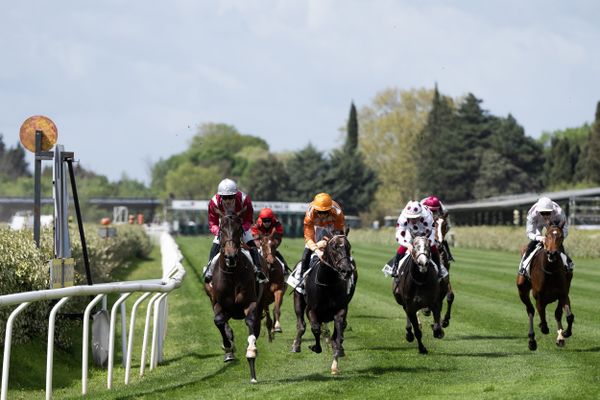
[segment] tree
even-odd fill
[[[253,199],[265,201],[281,201],[286,197],[287,184],[290,180],[287,174],[284,164],[277,159],[274,155],[269,155],[266,159],[257,161],[251,164],[248,170],[248,176],[244,182],[245,187]]]
[[[326,187],[324,178],[329,166],[329,164],[322,154],[311,143],[303,149],[295,153],[291,159],[286,163],[286,171],[289,178],[289,182],[294,182],[289,187],[284,197],[284,201],[290,201],[307,202],[311,201],[315,194],[325,191]]]
[[[349,154],[355,154],[358,144],[359,134],[357,114],[356,107],[352,101],[349,116],[347,126],[347,137],[346,142],[344,147],[344,151]]]
[[[21,177],[30,177],[31,175],[28,169],[28,164],[26,160],[26,155],[24,149],[18,143],[13,147],[7,149],[3,141],[2,135],[0,133],[0,174],[10,179],[15,179]]]
[[[396,213],[409,200],[415,197],[418,193],[417,182],[417,172],[415,156],[416,142],[426,123],[432,104],[433,90],[422,89],[406,91],[391,88],[377,94],[370,105],[363,107],[359,113],[360,133],[359,149],[364,156],[365,164],[371,168],[376,174],[380,183],[375,194],[375,203],[373,207],[380,216],[389,213]]]
[[[596,110],[595,119],[592,127],[587,145],[587,155],[585,168],[587,172],[586,175],[587,179],[595,184],[600,184],[600,101],[598,101]]]
[[[501,195],[509,193],[518,193],[522,191],[521,182],[527,181],[527,173],[516,166],[508,159],[493,149],[487,149],[483,151],[481,158],[481,167],[477,178],[473,185],[473,193],[476,198],[484,198]]]
[[[197,166],[187,162],[178,167],[174,170],[168,172],[165,179],[166,189],[168,193],[172,193],[176,198],[183,199],[209,199],[214,194],[221,179],[220,172],[216,167],[209,167]]]

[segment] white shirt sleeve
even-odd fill
[[[407,228],[407,220],[401,216],[397,219],[396,235],[396,239],[398,243],[402,246],[407,247],[407,245],[411,243],[412,239],[410,232]]]
[[[531,240],[537,240],[538,237],[541,236],[541,230],[539,226],[537,210],[535,204],[529,211],[527,215],[526,230],[527,237]]]

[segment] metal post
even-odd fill
[[[125,384],[128,385],[129,381],[131,367],[133,344],[133,337],[137,310],[140,304],[153,293],[147,292],[142,295],[134,304],[131,312],[129,333],[128,339],[128,343],[126,355],[126,361]]]
[[[72,190],[73,197],[76,213],[82,248],[82,250],[88,285],[92,285],[93,283],[90,269],[88,252],[87,251],[87,247],[82,219],[77,190],[73,168],[72,163],[72,159],[66,159],[68,166]]]
[[[112,308],[111,313],[109,331],[109,350],[107,382],[107,388],[110,389],[112,388],[112,381],[114,357],[114,339],[116,319],[116,314],[119,307],[132,293],[123,293],[115,303]]]
[[[12,332],[14,320],[18,314],[22,312],[30,303],[28,302],[24,302],[19,305],[10,315],[7,322],[5,334],[5,338],[3,360],[2,379],[1,394],[0,396],[1,400],[6,400],[7,398],[8,383],[10,363],[10,359],[12,336]]]
[[[98,294],[88,305],[85,310],[83,320],[83,327],[82,350],[82,395],[87,394],[88,373],[88,369],[89,339],[89,335],[90,315],[93,308],[101,299],[105,299],[105,294]]]
[[[38,155],[41,151],[41,147],[42,131],[36,131],[35,138],[35,150],[34,173],[34,219],[33,224],[34,236],[34,240],[38,249],[40,246],[40,225],[41,203],[41,164],[42,160],[38,159]]]
[[[52,308],[49,319],[47,353],[46,383],[46,399],[48,400],[52,398],[52,390],[53,368],[54,332],[55,325],[55,321],[57,313],[60,308],[70,297],[64,297]]]
[[[150,320],[152,314],[154,302],[163,294],[161,293],[155,293],[150,300],[147,306],[147,309],[145,325],[143,338],[141,358],[140,365],[140,377],[143,376],[145,368],[145,363],[147,346],[149,334]]]

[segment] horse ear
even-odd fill
[[[344,235],[347,236],[348,236],[350,229],[349,227],[346,227],[344,231]]]
[[[561,229],[563,228],[566,222],[564,219],[563,221],[559,223],[558,227]]]

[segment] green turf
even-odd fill
[[[404,337],[404,313],[391,296],[391,281],[379,271],[395,250],[384,246],[352,244],[359,271],[359,280],[355,296],[350,306],[348,322],[351,329],[345,336],[346,357],[339,362],[342,374],[334,378],[329,372],[332,354],[329,348],[319,355],[311,353],[306,346],[313,341],[310,331],[306,333],[302,353],[293,355],[289,350],[296,330],[291,296],[285,295],[282,319],[283,332],[270,344],[262,334],[258,342],[259,352],[257,361],[258,385],[250,385],[247,363],[243,358],[247,331],[242,321],[232,322],[241,361],[223,364],[220,336],[212,321],[213,317],[209,301],[201,287],[200,276],[210,245],[208,238],[182,237],[177,240],[186,258],[185,267],[188,272],[183,287],[169,297],[169,322],[164,364],[139,379],[139,351],[134,358],[134,376],[129,386],[123,385],[123,368],[116,367],[114,390],[106,390],[106,371],[92,370],[89,394],[101,399],[185,399],[216,398],[233,399],[264,398],[344,399],[351,398],[386,399],[391,398],[530,399],[597,398],[600,385],[600,340],[597,296],[600,280],[597,260],[578,260],[571,295],[573,310],[576,316],[573,335],[562,350],[555,345],[554,305],[549,307],[551,334],[543,335],[536,329],[539,350],[532,352],[527,349],[527,318],[514,283],[518,260],[516,255],[501,252],[454,249],[456,261],[451,271],[456,298],[451,324],[442,340],[434,339],[430,328],[424,330],[424,343],[430,352],[427,356],[419,354],[415,343],[407,343]],[[55,364],[57,371],[67,365],[65,372],[55,372],[55,398],[80,398],[79,358],[58,352]],[[43,367],[35,379],[17,379],[22,389],[9,392],[9,398],[43,397]],[[156,252],[151,259],[134,265],[128,279],[156,276],[159,267]],[[284,240],[282,251],[288,262],[293,263],[299,258],[303,245],[300,240]],[[45,347],[38,345],[37,351],[44,352]],[[142,337],[136,337],[138,349]]]

